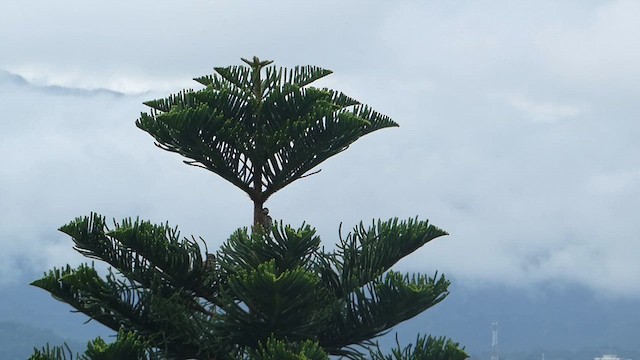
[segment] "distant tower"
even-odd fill
[[[491,349],[492,351],[491,360],[499,360],[499,356],[498,343],[499,345],[498,338],[498,323],[493,321],[492,326],[492,336]]]

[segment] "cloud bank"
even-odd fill
[[[0,215],[0,279],[7,281],[21,277],[20,271],[41,271],[53,265],[82,261],[70,251],[71,241],[54,230],[75,217],[95,210],[115,218],[134,216],[180,225],[186,235],[201,235],[215,248],[236,228],[250,223],[250,202],[243,194],[206,171],[182,165],[178,156],[156,150],[150,137],[133,126],[143,102],[195,84],[188,79],[211,72],[211,67],[238,64],[240,56],[260,55],[284,66],[312,63],[336,71],[320,85],[340,89],[393,118],[402,127],[371,134],[320,166],[320,174],[301,180],[274,196],[268,204],[274,216],[294,225],[306,221],[316,226],[328,245],[335,242],[340,221],[345,229],[364,219],[420,216],[451,232],[398,264],[403,270],[431,272],[438,269],[466,284],[496,283],[527,287],[542,284],[580,284],[606,296],[640,297],[640,246],[636,216],[640,211],[640,149],[637,144],[640,85],[640,10],[634,1],[599,2],[441,3],[408,2],[400,4],[331,2],[325,6],[279,0],[268,6],[242,2],[183,2],[178,8],[162,3],[144,9],[145,3],[98,5],[72,1],[64,12],[43,1],[33,12],[16,3],[0,16],[0,52],[8,55],[0,64],[8,73],[0,73],[0,150],[2,155]],[[50,32],[49,42],[25,24],[36,24]]]

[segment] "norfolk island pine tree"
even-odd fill
[[[396,262],[446,232],[420,219],[374,221],[369,227],[361,223],[345,236],[341,235],[335,250],[326,253],[314,229],[304,224],[297,228],[272,222],[264,205],[269,196],[311,173],[316,166],[368,133],[398,124],[341,92],[309,86],[332,71],[308,65],[285,70],[255,57],[245,65],[216,68],[214,74],[194,79],[205,88],[187,91],[144,103],[152,109],[137,120],[136,126],[153,136],[157,147],[185,156],[185,163],[212,171],[245,192],[253,203],[253,226],[235,231],[217,252],[210,253],[203,239],[182,237],[176,228],[129,218],[109,225],[103,216],[92,213],[59,228],[74,241],[74,249],[86,256],[110,264],[109,273],[103,277],[90,265],[55,268],[31,284],[50,292],[52,296],[119,333],[111,345],[99,338],[89,343],[85,352],[74,357],[80,359],[327,359],[330,355],[352,359],[466,359],[466,353],[451,339],[417,335],[416,344],[397,348],[385,355],[373,340],[399,323],[413,317],[446,298],[449,282],[441,275],[401,274],[390,269]],[[71,349],[48,346],[35,350],[31,359],[74,359]]]

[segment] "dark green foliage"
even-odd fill
[[[28,359],[31,360],[73,360],[73,356],[71,351],[67,345],[61,346],[52,347],[48,344],[41,349],[34,349],[34,354]]]
[[[259,348],[256,350],[251,350],[249,358],[251,360],[329,360],[328,356],[318,344],[311,341],[305,341],[299,345],[295,343],[282,341],[271,337],[264,343],[259,344]]]
[[[59,229],[73,239],[76,250],[87,257],[105,262],[112,267],[104,278],[91,265],[54,269],[33,283],[93,319],[120,333],[115,343],[108,345],[98,338],[79,359],[222,359],[226,360],[327,359],[330,354],[359,360],[377,347],[371,340],[446,298],[449,282],[442,276],[407,275],[389,270],[396,262],[446,232],[419,219],[378,221],[367,227],[361,223],[339,241],[335,251],[325,252],[314,229],[306,224],[297,229],[272,222],[264,203],[274,192],[307,175],[315,167],[370,132],[398,124],[340,92],[307,86],[332,72],[317,67],[275,68],[255,57],[244,67],[215,68],[216,74],[196,79],[205,89],[186,91],[146,103],[152,111],[142,114],[136,125],[154,137],[159,147],[189,158],[185,163],[210,170],[246,192],[254,203],[253,226],[235,231],[217,252],[209,253],[204,242],[181,237],[176,227],[137,220],[124,220],[108,228],[104,217],[95,214],[77,219]],[[65,359],[64,348],[46,349],[34,353],[34,359]],[[439,343],[419,340],[414,353],[437,354]]]
[[[342,93],[331,90],[306,87],[311,83],[331,73],[327,70],[311,66],[289,69],[266,67],[271,62],[261,62],[255,57],[249,67],[239,66],[215,68],[216,74],[194,79],[206,87],[200,91],[186,90],[169,98],[145,102],[153,109],[149,114],[143,113],[136,125],[154,137],[161,148],[178,153],[190,159],[189,164],[201,166],[221,176],[252,196],[261,192],[264,200],[326,159],[342,151],[361,136],[384,127],[397,126],[391,119],[374,111]],[[256,188],[255,177],[258,173],[262,178]]]
[[[75,356],[76,360],[139,360],[144,359],[153,360],[158,359],[155,353],[149,351],[148,344],[135,333],[120,331],[115,342],[108,344],[99,337],[87,344],[87,349],[84,354]],[[40,350],[35,349],[34,353],[28,360],[73,360],[74,356],[66,344],[64,346],[52,347],[48,345]]]
[[[127,360],[150,359],[156,359],[155,354],[147,351],[148,346],[143,339],[134,333],[121,331],[118,335],[117,341],[109,344],[105,343],[100,337],[89,343],[84,355],[81,359],[94,360]]]
[[[268,231],[250,232],[246,229],[236,231],[215,255],[215,264],[206,269],[198,242],[180,238],[177,229],[142,221],[125,220],[115,224],[113,230],[107,229],[104,218],[96,214],[73,221],[60,229],[72,236],[78,251],[91,258],[102,259],[118,269],[118,274],[110,273],[103,280],[91,266],[82,265],[76,269],[55,269],[32,284],[48,291],[55,297],[116,331],[128,331],[144,337],[149,347],[179,358],[230,359],[252,349],[258,349],[271,337],[296,342],[315,341],[330,354],[358,357],[357,347],[371,345],[370,339],[384,333],[397,324],[436,304],[446,296],[448,281],[441,276],[404,275],[388,270],[396,261],[445,233],[427,222],[415,220],[378,222],[367,228],[361,224],[345,237],[335,251],[324,253],[314,229],[305,225],[297,229],[278,224]]]
[[[459,346],[459,344],[445,338],[436,338],[429,336],[418,336],[415,345],[409,345],[402,348],[397,340],[397,348],[393,349],[391,354],[384,355],[379,348],[370,352],[370,360],[404,360],[408,359],[415,360],[464,360],[469,356]]]
[[[266,66],[271,63],[254,57],[253,61],[244,60],[249,66],[234,66],[215,69],[215,74],[194,79],[206,88],[197,91],[185,90],[167,98],[145,102],[151,109],[150,113],[143,113],[135,125],[154,137],[160,148],[180,154],[188,159],[185,163],[207,169],[219,175],[248,194],[255,206],[254,222],[258,222],[263,203],[274,193],[301,177],[328,158],[342,151],[359,138],[369,133],[383,128],[397,126],[392,120],[340,92],[307,86],[313,82],[330,74],[329,70],[311,66],[288,69]]]

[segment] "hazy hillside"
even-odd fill
[[[70,339],[66,339],[55,334],[53,331],[45,330],[22,324],[11,322],[0,322],[0,359],[27,359],[33,352],[34,347],[40,348],[48,343],[52,345],[61,345],[66,342],[72,349],[80,350],[83,346],[83,343]]]
[[[453,286],[449,297],[440,304],[396,328],[402,343],[411,342],[417,332],[436,335],[446,335],[463,344],[472,355],[486,354],[489,359],[491,340],[491,322],[498,321],[499,348],[505,359],[510,358],[526,360],[530,353],[536,353],[539,360],[543,351],[547,353],[546,360],[556,359],[572,359],[569,355],[578,351],[603,355],[601,352],[640,353],[640,301],[603,299],[583,289],[550,287],[527,291],[496,287],[466,289],[459,286]],[[385,345],[395,341],[393,332],[384,338]]]
[[[86,324],[87,319],[85,315],[71,312],[71,307],[52,298],[50,294],[38,288],[24,284],[0,285],[0,322],[11,322],[24,324],[39,329],[50,330],[60,337],[65,338],[77,339],[85,342],[98,336],[106,337],[114,333],[99,323],[93,321]]]
[[[482,287],[466,288],[458,285],[451,288],[451,294],[445,301],[414,319],[398,326],[395,330],[380,340],[386,347],[395,342],[396,330],[403,345],[412,342],[418,332],[436,335],[446,335],[463,344],[475,359],[489,359],[491,338],[491,321],[499,322],[500,349],[504,360],[530,360],[539,359],[544,351],[546,360],[562,359],[566,360],[590,359],[599,354],[610,351],[636,360],[640,360],[640,344],[637,340],[640,333],[640,300],[615,300],[602,298],[583,289],[551,287],[525,291],[499,287]],[[4,351],[25,351],[48,342],[61,343],[65,337],[83,343],[98,336],[107,337],[114,333],[103,326],[94,322],[83,324],[87,318],[81,314],[70,313],[70,307],[55,300],[43,291],[26,285],[14,285],[1,287],[0,308],[1,338],[4,343],[0,347]],[[0,353],[0,359],[12,359],[7,355]]]

